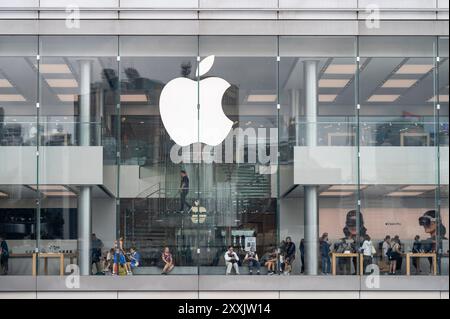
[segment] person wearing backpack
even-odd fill
[[[387,254],[390,262],[390,267],[389,274],[391,275],[395,275],[396,273],[398,259],[401,258],[401,249],[398,240],[394,239],[393,238],[391,245],[391,246],[388,250]]]

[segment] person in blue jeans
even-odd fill
[[[331,269],[330,250],[331,245],[328,239],[328,233],[325,233],[321,236],[320,241],[320,250],[321,258],[322,270],[322,274],[326,275],[331,273]]]
[[[249,273],[251,276],[253,273],[253,269],[256,268],[257,274],[258,275],[260,275],[260,269],[261,265],[259,261],[259,258],[254,248],[252,247],[248,253],[246,255],[244,259],[244,261],[248,261]]]

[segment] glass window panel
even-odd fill
[[[225,259],[232,253],[227,251],[227,246],[232,245],[235,252],[243,262],[240,268],[242,274],[267,270],[259,263],[264,263],[278,246],[277,237],[277,163],[276,156],[278,149],[277,82],[276,37],[200,37],[199,54],[204,62],[214,55],[214,63],[208,72],[201,75],[199,80],[200,122],[199,127],[202,159],[196,167],[192,175],[198,178],[192,181],[193,187],[197,188],[199,204],[193,207],[194,213],[198,215],[198,232],[200,248],[199,264],[201,274],[224,274],[234,266]],[[258,254],[260,262],[245,260],[245,255]],[[196,143],[192,151],[194,156],[198,150]],[[204,64],[200,61],[200,74]],[[214,108],[214,113],[207,111]]]
[[[341,252],[344,240],[354,242],[352,248],[354,253],[358,234],[354,225],[346,225],[357,218],[355,213],[358,192],[357,157],[357,127],[355,87],[357,75],[356,50],[355,37],[280,37],[280,99],[281,103],[280,120],[280,149],[281,153],[280,174],[280,231],[281,239],[291,235],[297,245],[301,247],[300,260],[294,265],[294,274],[305,273],[310,275],[331,273],[331,252]],[[354,257],[342,258],[336,260],[338,274],[353,274],[359,269],[359,259]],[[318,254],[308,258],[308,249],[315,251],[316,246]],[[309,218],[313,218],[308,227],[304,224]],[[306,237],[313,230],[314,237]],[[311,268],[305,267],[309,263]]]
[[[119,139],[118,116],[118,81],[119,77],[117,57],[118,53],[117,38],[104,36],[72,37],[45,36],[40,38],[40,61],[39,65],[40,81],[39,89],[40,99],[40,127],[39,131],[40,157],[39,187],[41,210],[40,275],[57,274],[61,271],[58,259],[53,257],[62,254],[66,264],[75,263],[80,267],[80,274],[88,275],[102,272],[104,267],[101,262],[116,239],[116,206],[118,171],[117,163]]]
[[[361,70],[359,92],[361,108],[360,119],[361,184],[364,188],[361,192],[361,210],[364,216],[364,230],[370,237],[376,252],[374,260],[382,273],[394,273],[401,276],[407,273],[406,253],[427,253],[426,258],[412,258],[411,274],[430,273],[430,264],[427,258],[436,252],[438,242],[433,221],[438,215],[437,197],[438,193],[438,181],[436,171],[438,161],[436,156],[437,136],[436,129],[437,125],[436,103],[433,98],[435,94],[436,70],[435,65],[436,39],[432,37],[386,37],[378,38],[360,37]],[[387,253],[390,246],[395,254]]]
[[[0,181],[0,242],[1,248],[0,275],[11,275],[32,276],[33,270],[32,255],[36,249],[37,219],[38,221],[37,193],[33,188],[37,183],[37,168],[36,146],[37,138],[37,94],[38,76],[36,67],[37,37],[19,36],[0,36]]]
[[[196,114],[197,96],[197,88],[195,80],[195,73],[198,41],[196,37],[161,36],[149,37],[126,37],[120,37],[121,64],[120,68],[121,78],[121,115],[120,120],[121,140],[120,195],[121,209],[120,232],[124,238],[126,247],[135,246],[142,259],[142,266],[135,270],[135,274],[150,275],[160,274],[163,268],[161,257],[166,246],[169,250],[176,268],[173,273],[184,274],[197,274],[196,262],[197,256],[197,225],[192,220],[188,207],[184,207],[185,213],[180,213],[180,170],[185,169],[193,181],[192,164],[183,164],[176,153],[177,146],[172,138],[177,127],[163,125],[174,121],[177,111],[161,114],[160,110],[171,106],[167,104],[161,104],[161,94],[168,83],[178,78],[190,81],[194,99],[188,107],[193,106]],[[187,135],[197,130],[195,124],[186,118],[187,128],[182,129],[182,133]],[[187,97],[177,91],[173,91],[181,106]],[[191,190],[186,198],[191,204],[194,200],[195,192]]]

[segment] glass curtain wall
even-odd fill
[[[20,275],[54,275],[68,273],[67,264],[76,264],[83,275],[114,272],[111,248],[122,247],[127,254],[138,251],[141,263],[133,271],[135,275],[184,274],[225,275],[228,265],[224,257],[229,246],[234,246],[241,274],[265,273],[352,275],[370,271],[369,265],[376,265],[383,274],[448,274],[448,38],[424,37],[194,36],[119,36],[59,37],[1,36],[0,45],[0,234],[10,254],[0,271]],[[390,259],[385,253],[397,242],[399,255]],[[366,250],[366,259],[360,248],[369,238],[375,248]],[[32,256],[37,247],[40,251],[34,264]],[[260,263],[249,262],[255,252]],[[175,265],[165,269],[163,259]],[[125,266],[114,270],[126,275]]]
[[[190,213],[190,208],[197,195],[195,190],[198,184],[195,180],[196,173],[195,164],[190,160],[188,150],[178,145],[187,146],[180,139],[186,138],[188,144],[197,141],[197,85],[195,73],[197,68],[198,38],[178,36],[172,37],[159,36],[151,37],[120,37],[121,116],[120,121],[121,132],[120,193],[121,210],[120,215],[120,233],[124,239],[126,248],[135,247],[142,257],[142,267],[135,269],[134,274],[160,274],[165,264],[162,259],[162,251],[167,248],[176,267],[173,273],[184,274],[197,274],[197,230]],[[180,187],[181,171],[185,171],[191,187],[183,194],[183,207],[180,202],[181,196]]]
[[[356,212],[358,195],[357,122],[356,92],[357,78],[356,37],[293,37],[280,37],[279,47],[280,53],[280,97],[281,101],[280,122],[280,139],[281,161],[280,165],[281,205],[280,214],[282,218],[279,225],[282,239],[291,237],[297,247],[292,274],[328,274],[332,272],[331,252],[343,253],[348,242],[351,254],[341,256],[335,260],[338,272],[348,274],[357,272],[359,261],[356,254],[359,238],[356,226],[359,216]]]
[[[0,43],[0,246],[0,275],[14,275],[31,276],[33,272],[33,254],[37,245],[39,220],[37,162],[36,153],[38,149],[38,110],[36,106],[38,101],[37,93],[38,79],[37,57],[38,53],[38,38],[29,36],[0,36]]]
[[[363,232],[372,238],[372,242],[378,244],[374,260],[379,265],[381,273],[400,274],[423,274],[433,272],[434,263],[431,256],[438,251],[441,244],[440,233],[436,230],[441,229],[438,202],[438,164],[437,151],[439,136],[437,122],[436,79],[437,75],[436,60],[437,48],[436,37],[359,37],[359,53],[361,61],[359,88],[360,118],[360,135],[359,139],[361,156],[361,206],[364,219]],[[423,258],[413,257],[408,266],[408,253],[422,253]],[[393,256],[388,253],[387,243],[383,248],[384,238],[395,251]],[[392,160],[401,157],[402,161]]]
[[[199,77],[199,143],[192,147],[194,159],[200,159],[196,179],[191,183],[199,190],[198,199],[192,210],[193,220],[197,225],[197,235],[199,243],[199,258],[200,274],[232,274],[238,271],[243,274],[266,272],[266,267],[262,266],[277,246],[277,176],[278,136],[277,83],[277,37],[228,37],[206,36],[199,39],[200,72]],[[231,252],[226,250],[231,246],[239,259],[238,263],[228,262],[226,255],[232,256]],[[239,263],[239,270],[233,268]],[[251,259],[256,255],[259,260]]]

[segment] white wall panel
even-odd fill
[[[280,0],[279,3],[280,8],[356,8],[358,0],[300,0],[302,1],[296,0]]]
[[[96,1],[88,0],[40,0],[40,4],[41,8],[46,7],[55,7],[59,8],[69,6],[73,6],[75,5],[81,8],[85,7],[86,8],[92,7],[103,8],[111,8],[118,7],[119,3],[119,0],[94,0]]]
[[[383,147],[361,147],[361,183],[379,185],[436,184],[437,180],[436,171],[436,149],[432,147]],[[354,147],[294,147],[294,183],[310,185],[335,184],[354,184],[356,180],[356,155]],[[448,184],[448,147],[442,147],[441,162],[441,184]]]
[[[359,0],[359,8],[364,8],[375,5],[381,8],[436,8],[436,0],[394,0],[396,1],[390,0]]]
[[[12,8],[27,7],[38,7],[39,5],[39,0],[6,0],[0,2],[0,8],[4,7],[4,8],[8,7]]]
[[[198,8],[198,0],[121,0],[119,5],[123,8]]]
[[[225,1],[221,0],[200,0],[200,7],[203,8],[278,8],[278,0],[229,0]]]
[[[42,184],[74,184],[101,185],[103,182],[103,147],[75,147],[54,146],[52,147],[41,147],[40,152],[39,171],[40,175],[39,182]],[[37,179],[36,164],[36,147],[28,146],[24,147],[8,146],[6,147],[0,147],[0,157],[2,160],[2,165],[0,165],[0,184],[22,185],[23,184],[36,184]]]

